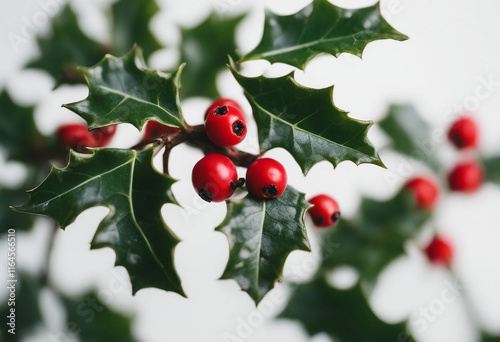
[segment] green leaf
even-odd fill
[[[380,272],[392,261],[403,254],[405,242],[420,232],[425,222],[429,219],[430,215],[428,211],[418,209],[414,198],[404,190],[390,200],[381,202],[369,199],[363,199],[358,216],[353,220],[342,219],[337,225],[325,232],[322,246],[323,262],[322,267],[329,269],[344,265],[350,265],[357,269],[361,276],[368,284],[372,284]]]
[[[0,188],[0,234],[6,234],[9,229],[14,229],[17,231],[27,231],[33,226],[34,218],[33,216],[12,211],[8,206],[15,205],[19,205],[26,202],[27,196],[24,190],[18,190]]]
[[[86,80],[89,88],[89,95],[85,100],[64,105],[63,106],[75,112],[86,120],[90,129],[121,123],[129,123],[140,129],[148,120],[154,120],[168,126],[184,127],[183,119],[179,99],[179,77],[183,66],[171,74],[167,74],[156,70],[148,69],[144,61],[140,47],[134,47],[126,56],[119,58],[107,55],[102,61],[93,67],[80,69]]]
[[[390,147],[401,154],[420,160],[425,163],[436,171],[438,171],[440,166],[435,154],[437,145],[432,139],[430,126],[425,122],[411,105],[392,105],[387,115],[379,124],[380,126],[389,137],[391,141]]]
[[[196,27],[182,30],[181,61],[186,62],[187,66],[182,75],[181,79],[182,87],[181,96],[184,98],[196,96],[202,96],[211,98],[215,98],[219,96],[216,84],[217,75],[226,68],[227,56],[232,55],[236,49],[235,40],[235,28],[244,16],[239,16],[234,18],[224,19],[212,13],[206,20]]]
[[[80,83],[84,81],[75,70],[78,65],[89,66],[93,65],[99,61],[105,53],[105,48],[100,44],[87,37],[81,30],[78,24],[76,15],[69,6],[65,6],[63,10],[53,19],[51,34],[46,37],[37,38],[41,53],[40,57],[30,63],[27,67],[41,69],[46,71],[59,83],[63,82],[70,83]]]
[[[136,44],[142,47],[146,59],[154,52],[162,48],[156,38],[151,32],[149,28],[149,23],[151,19],[159,10],[155,0],[144,0],[140,1],[132,0],[120,0],[112,5],[113,21],[113,53],[117,55],[124,55]]]
[[[359,284],[349,290],[340,290],[329,286],[323,278],[319,277],[309,283],[296,286],[286,307],[279,317],[281,318],[297,320],[301,322],[311,336],[323,332],[329,334],[335,341],[348,342],[354,341],[359,342],[388,341],[412,341],[409,337],[404,323],[394,324],[385,323],[376,316],[370,308]]]
[[[500,336],[494,336],[490,335],[487,333],[483,332],[481,338],[481,342],[500,342]]]
[[[68,166],[63,169],[54,168],[44,182],[30,192],[30,200],[24,205],[14,209],[18,211],[50,216],[63,228],[71,224],[83,210],[102,204],[110,209],[110,213],[100,224],[91,244],[92,249],[111,247],[116,251],[116,265],[123,265],[129,272],[134,293],[143,288],[154,287],[184,295],[174,267],[173,252],[178,240],[163,222],[160,211],[164,203],[176,203],[170,187],[175,180],[156,171],[151,164],[153,152],[151,147],[140,151],[116,149],[94,149],[92,155],[78,154],[71,151]]]
[[[130,342],[138,341],[133,336],[132,332],[131,319],[120,313],[113,311],[100,301],[95,292],[90,292],[75,298],[64,297],[62,298],[67,314],[67,325],[73,327],[72,331],[76,330],[77,334],[78,340],[84,342],[107,342],[111,341]]]
[[[374,148],[366,137],[367,132],[372,123],[348,118],[347,113],[337,109],[333,103],[333,87],[321,89],[313,89],[302,86],[293,79],[292,74],[277,78],[268,78],[262,77],[248,78],[238,73],[231,66],[231,70],[238,83],[244,88],[245,94],[251,105],[258,128],[259,143],[261,152],[277,147],[282,147],[291,153],[306,174],[315,163],[324,160],[329,161],[335,166],[342,161],[349,160],[357,164],[368,163],[384,166]]]
[[[266,15],[263,38],[255,49],[243,57],[241,61],[245,61],[257,59],[264,59],[274,63],[279,62],[289,64],[301,69],[314,57],[321,53],[328,53],[336,57],[345,52],[361,57],[363,51],[367,44],[375,40],[386,39],[392,39],[402,41],[409,38],[390,26],[381,16],[379,4],[370,7],[359,9],[344,9],[333,5],[326,0],[314,0],[312,4],[295,14],[287,16],[281,16],[268,12]]]
[[[486,180],[500,185],[500,156],[495,156],[497,157],[493,157],[485,158],[483,159],[484,167],[486,175]]]
[[[257,304],[274,286],[275,282],[281,279],[285,261],[289,253],[295,250],[309,251],[310,247],[304,223],[305,212],[310,205],[303,194],[288,186],[284,193],[276,199],[270,200],[257,199],[249,195],[240,202],[228,202],[228,212],[226,218],[217,229],[222,232],[228,237],[230,248],[230,254],[228,264],[221,279],[235,279],[244,291],[246,291]]]

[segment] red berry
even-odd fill
[[[155,139],[160,137],[163,135],[172,134],[176,133],[180,131],[180,128],[176,127],[167,126],[160,123],[152,120],[153,121],[148,121],[148,122],[145,127],[145,134],[143,139]]]
[[[448,175],[448,181],[450,189],[455,191],[468,192],[474,192],[481,186],[483,178],[483,172],[480,166],[476,163],[471,161],[466,161],[468,162],[463,162],[455,166]]]
[[[70,148],[78,152],[88,152],[87,147],[98,147],[98,142],[95,136],[88,130],[87,126],[78,124],[67,124],[59,127],[57,131],[57,135],[59,140],[63,147],[70,149]]]
[[[424,250],[428,258],[432,263],[445,265],[446,266],[450,264],[452,260],[453,256],[453,249],[451,245],[448,241],[437,235],[436,235],[429,244]]]
[[[477,124],[472,118],[468,117],[463,117],[454,122],[450,128],[448,132],[448,138],[453,145],[460,149],[477,146],[479,134]]]
[[[321,194],[310,199],[309,202],[315,206],[311,208],[308,211],[315,225],[319,227],[327,227],[334,226],[338,221],[341,215],[340,209],[338,203],[334,199],[327,195]]]
[[[416,177],[411,179],[405,184],[405,188],[413,193],[418,206],[425,209],[432,209],[435,204],[437,200],[439,195],[439,191],[437,185],[430,179],[422,177]]]
[[[287,176],[285,168],[276,160],[268,158],[264,158],[254,161],[247,170],[246,177],[246,184],[249,191],[256,196],[261,198],[272,199],[279,197],[285,190],[287,185]]]
[[[226,106],[230,106],[235,108],[243,112],[243,111],[239,103],[231,99],[225,98],[219,98],[215,100],[214,100],[205,113],[204,119],[206,120],[211,111],[215,110],[217,107]]]
[[[192,176],[192,182],[196,191],[202,199],[208,202],[221,202],[231,197],[235,190],[232,185],[238,181],[236,168],[232,161],[228,158],[220,154],[210,154],[207,155],[197,162],[193,169]]]
[[[117,128],[117,125],[109,125],[111,126],[107,126],[91,130],[91,133],[95,138],[97,142],[98,146],[107,146],[110,142],[114,136]]]
[[[205,123],[206,134],[213,143],[221,147],[228,147],[233,146],[241,142],[245,137],[247,132],[245,118],[242,112],[237,108],[229,106],[221,106],[211,110]]]

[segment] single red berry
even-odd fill
[[[116,133],[117,125],[111,125],[107,126],[91,130],[90,131],[91,133],[95,138],[97,142],[98,146],[107,146],[110,142]]]
[[[247,133],[245,117],[241,111],[234,107],[224,105],[224,106],[217,107],[210,112],[205,123],[206,134],[213,143],[221,147],[228,147],[233,146],[241,142],[245,137]]]
[[[439,195],[439,191],[437,186],[434,181],[428,178],[420,177],[416,177],[411,179],[405,184],[405,188],[413,193],[417,204],[420,208],[429,209],[433,208],[437,200]]]
[[[455,166],[448,175],[448,181],[450,189],[455,191],[468,192],[474,192],[481,186],[483,178],[483,172],[480,166],[476,162],[469,161],[463,162]]]
[[[210,106],[208,108],[205,113],[204,119],[206,120],[209,114],[218,107],[225,106],[230,106],[235,108],[243,112],[243,111],[239,103],[231,99],[225,98],[219,98],[215,100],[214,100]]]
[[[452,246],[448,241],[437,235],[436,235],[429,244],[424,250],[427,257],[431,262],[437,264],[441,264],[447,266],[451,263],[453,256],[453,250]]]
[[[285,191],[287,184],[287,174],[285,168],[276,160],[268,158],[263,158],[255,161],[247,168],[246,179],[247,189],[253,194],[258,197],[269,199],[273,199],[278,197]]]
[[[95,136],[88,130],[87,126],[79,124],[67,124],[59,127],[57,131],[57,135],[60,142],[63,147],[68,149],[72,149],[78,152],[88,152],[87,147],[99,147],[98,142]]]
[[[160,137],[163,135],[173,134],[179,132],[181,128],[175,127],[167,126],[160,123],[156,121],[151,120],[146,124],[145,129],[145,134],[143,140],[150,139],[155,139]]]
[[[463,117],[454,122],[450,128],[448,132],[448,138],[452,144],[456,147],[460,149],[466,148],[473,147],[477,146],[479,136],[479,132],[478,127],[476,123],[472,118],[468,117]]]
[[[315,225],[319,227],[330,227],[335,225],[338,221],[341,215],[340,209],[338,204],[336,200],[327,195],[321,194],[310,199],[309,202],[315,206],[311,208],[308,211]]]
[[[236,168],[232,161],[224,155],[213,153],[215,154],[208,154],[195,164],[192,173],[192,182],[196,191],[202,199],[208,202],[221,202],[231,197],[235,190],[235,184],[238,180]]]

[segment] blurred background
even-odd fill
[[[466,1],[381,0],[381,8],[385,18],[393,27],[411,38],[404,42],[386,40],[369,43],[361,59],[344,53],[339,58],[321,54],[308,64],[305,71],[295,71],[296,81],[309,87],[320,88],[335,85],[333,97],[336,106],[354,118],[378,122],[384,118],[391,104],[412,104],[437,139],[429,145],[422,141],[422,147],[450,168],[462,159],[500,155],[500,46],[498,42],[500,2],[493,0]],[[226,237],[213,229],[223,220],[227,208],[224,203],[206,204],[194,193],[190,180],[192,167],[202,156],[202,152],[180,145],[171,153],[170,172],[179,182],[174,185],[174,192],[183,209],[167,204],[162,210],[166,223],[183,240],[176,249],[176,265],[188,298],[155,289],[143,289],[133,297],[127,272],[121,267],[114,267],[115,254],[110,248],[89,251],[89,244],[99,223],[109,211],[102,207],[86,210],[71,226],[57,232],[51,256],[49,277],[52,284],[69,297],[79,296],[92,291],[113,310],[133,318],[131,330],[139,341],[230,341],[228,333],[238,336],[237,341],[331,341],[325,333],[310,337],[301,325],[291,320],[273,319],[285,306],[291,289],[286,281],[305,282],[313,275],[319,262],[317,232],[308,217],[306,222],[313,247],[313,253],[294,251],[285,264],[284,279],[272,292],[277,299],[264,315],[265,319],[251,328],[244,337],[236,332],[257,311],[254,302],[231,280],[216,280],[222,275],[229,253]],[[406,254],[390,264],[382,273],[369,298],[372,309],[382,319],[391,323],[422,316],[454,279],[445,268],[430,265],[420,250],[435,229],[452,242],[455,250],[453,268],[467,294],[459,296],[430,320],[425,329],[410,328],[418,341],[477,341],[481,330],[500,336],[500,230],[497,211],[500,206],[500,186],[486,183],[478,192],[468,195],[453,193],[443,194],[433,216],[431,227],[406,246]],[[82,84],[56,86],[59,81],[46,72],[24,66],[41,56],[37,37],[51,35],[51,20],[66,2],[43,0],[20,0],[1,3],[0,8],[0,85],[19,106],[35,106],[35,123],[43,135],[53,135],[59,125],[83,120],[60,105],[86,98],[89,89]],[[440,180],[442,189],[446,189],[445,174],[433,174],[426,166],[393,152],[383,131],[375,124],[368,136],[380,153],[387,168],[343,162],[335,170],[327,161],[316,164],[305,178],[289,152],[274,149],[266,153],[286,165],[290,184],[309,197],[326,192],[338,200],[345,218],[354,217],[363,196],[388,200],[412,175],[427,174]],[[265,9],[284,15],[294,13],[311,2],[299,0],[157,0],[159,10],[148,26],[163,48],[147,57],[149,68],[172,70],[182,62],[179,50],[181,30],[196,26],[213,13],[223,19],[246,14],[237,26],[235,40],[238,53],[247,53],[257,45],[262,35]],[[34,274],[43,267],[52,229],[49,219],[36,220],[33,232],[18,232],[18,268]],[[110,41],[108,13],[111,0],[74,0],[68,2],[77,15],[81,31],[102,45]],[[67,341],[59,333],[67,330],[64,310],[51,293],[45,290],[39,298],[44,323],[25,336],[27,341]],[[457,117],[467,111],[480,125],[480,148],[466,155],[456,152],[447,142],[444,132]],[[9,161],[0,152],[0,187],[17,188],[28,175],[22,164]],[[242,65],[244,75],[277,77],[293,71],[293,67],[253,60]],[[241,90],[227,70],[217,75],[217,86],[220,94],[240,101],[250,118],[251,109]],[[183,99],[182,108],[188,124],[201,124],[211,98]],[[120,125],[111,147],[129,147],[141,140],[141,133],[130,125]],[[250,121],[248,136],[239,148],[254,153],[258,151],[256,124]],[[342,287],[349,287],[356,277],[352,269],[346,268],[336,273],[332,281]],[[344,0],[330,2],[341,7],[355,8],[373,5],[374,1]],[[1,280],[6,274],[6,262],[0,262]],[[0,304],[5,301],[7,290],[0,287]],[[6,245],[2,236],[0,255],[6,256]],[[154,163],[161,170],[161,158]],[[13,42],[14,34],[23,38]]]

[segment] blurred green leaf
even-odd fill
[[[494,157],[484,158],[483,161],[484,167],[486,175],[486,180],[500,185],[500,156],[496,156],[498,157]]]
[[[248,78],[240,74],[231,68],[232,73],[240,85],[244,88],[245,94],[252,107],[254,117],[257,123],[260,148],[261,152],[277,147],[281,147],[289,151],[306,174],[315,163],[326,159],[336,167],[341,161],[350,160],[357,164],[368,163],[384,166],[374,148],[366,137],[368,130],[373,123],[350,119],[345,113],[334,106],[332,96],[333,88],[313,89],[302,86],[293,79],[292,74],[277,78],[270,78],[262,77]]]
[[[86,120],[90,129],[121,123],[129,123],[140,129],[150,120],[154,120],[168,126],[184,127],[183,118],[180,106],[179,95],[179,77],[183,66],[173,73],[169,74],[147,68],[142,55],[142,50],[138,47],[134,47],[126,56],[119,58],[111,56],[107,56],[98,64],[90,68],[80,68],[86,80],[89,88],[89,96],[83,101],[62,105],[75,112]]]
[[[335,341],[346,342],[403,341],[408,342],[412,341],[409,337],[404,323],[394,324],[385,323],[376,316],[370,308],[359,284],[348,290],[340,290],[329,286],[323,277],[318,277],[309,283],[297,285],[293,290],[290,300],[284,310],[278,317],[300,321],[311,336],[323,332],[329,334]]]
[[[436,157],[437,144],[433,141],[430,127],[421,117],[411,105],[391,105],[388,114],[379,124],[380,126],[389,137],[391,141],[390,147],[401,154],[420,160],[438,172],[440,165]]]
[[[137,43],[143,49],[146,59],[154,52],[162,48],[162,47],[150,30],[149,25],[151,19],[159,10],[155,0],[144,0],[140,1],[134,0],[121,0],[113,4],[112,9],[113,17],[112,48],[113,54],[121,56],[129,52],[132,47]]]
[[[229,202],[227,215],[225,219],[217,229],[222,232],[228,237],[230,248],[230,257],[222,279],[235,279],[244,291],[246,291],[257,304],[273,287],[276,281],[281,279],[284,264],[289,253],[295,250],[309,251],[310,247],[304,223],[305,212],[310,205],[303,194],[288,186],[284,193],[276,199],[268,200],[257,199],[249,195],[240,202]]]
[[[124,266],[129,272],[134,293],[143,288],[154,287],[184,295],[174,266],[173,251],[178,242],[177,238],[164,223],[160,211],[164,203],[176,203],[171,190],[173,179],[156,171],[152,165],[153,151],[151,147],[139,151],[115,149],[94,149],[92,155],[80,154],[71,151],[68,166],[63,169],[53,168],[48,177],[36,188],[30,192],[30,200],[25,204],[14,209],[23,212],[50,216],[63,228],[71,224],[83,210],[102,204],[110,209],[110,213],[100,224],[91,244],[92,249],[111,247],[116,251],[116,265]]]
[[[263,38],[255,49],[242,58],[242,61],[257,59],[264,59],[274,63],[278,62],[289,64],[301,69],[314,57],[322,52],[337,56],[344,52],[350,53],[361,57],[363,50],[369,42],[382,39],[391,39],[402,41],[408,38],[390,26],[381,16],[379,4],[360,9],[345,9],[337,7],[326,0],[314,0],[311,4],[295,14],[287,16],[280,16],[270,12],[266,14]]]
[[[77,21],[77,17],[68,4],[62,11],[53,18],[52,23],[51,32],[48,36],[38,38],[38,44],[40,48],[41,55],[36,59],[27,65],[28,68],[35,68],[43,70],[47,72],[59,83],[80,83],[84,80],[76,71],[77,65],[89,66],[93,65],[99,61],[106,52],[104,47],[100,44],[87,37],[81,30]]]
[[[181,57],[181,61],[186,63],[186,68],[183,73],[181,79],[182,88],[181,95],[184,98],[196,96],[215,98],[219,96],[216,84],[217,75],[223,70],[225,70],[228,62],[228,55],[234,56],[234,51],[236,50],[235,37],[235,28],[244,16],[226,19],[221,18],[215,14],[213,14],[199,25],[193,28],[182,29]]]

